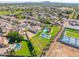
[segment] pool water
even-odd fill
[[[14,48],[19,49],[20,48],[20,44],[16,44],[16,47]]]
[[[44,34],[39,35],[42,36],[44,38],[50,39],[52,37],[50,35]]]
[[[48,28],[46,28],[42,31],[44,32],[48,32],[49,31]]]

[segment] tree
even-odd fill
[[[63,20],[60,16],[57,21],[62,21]]]
[[[50,23],[50,18],[48,16],[46,19],[42,19],[39,21],[46,24],[50,24],[51,22]]]
[[[21,19],[25,19],[26,17],[24,15],[20,14],[16,14],[16,18]]]
[[[9,51],[9,53],[11,56],[15,55],[15,50],[11,49],[13,50]]]
[[[18,41],[18,43],[24,39],[23,36],[21,36],[18,32],[14,31],[15,32],[9,32],[7,36],[9,39],[9,43],[17,43]]]

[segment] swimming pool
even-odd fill
[[[50,29],[46,28],[42,31],[44,32],[48,32],[49,30]]]
[[[50,39],[51,37],[51,35],[46,34],[42,33],[40,36],[44,38]]]
[[[22,46],[20,44],[16,44],[15,48],[18,49]]]

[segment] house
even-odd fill
[[[70,21],[70,23],[69,21],[70,25],[74,26],[78,26],[79,25],[77,21]]]
[[[4,37],[0,36],[0,48],[3,48],[8,45],[8,41],[6,37]]]
[[[39,26],[31,26],[31,28],[29,28],[29,31],[33,32],[31,33],[36,33],[42,28]]]
[[[68,24],[66,26],[67,28],[71,28],[74,29],[79,30],[79,20],[72,20],[74,19],[70,20]]]

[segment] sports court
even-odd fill
[[[68,31],[68,29],[64,31],[64,34],[59,41],[66,44],[74,47],[79,48],[79,38],[78,37],[79,33],[75,30],[73,31],[69,29]],[[75,36],[75,34],[76,34],[76,35]]]

